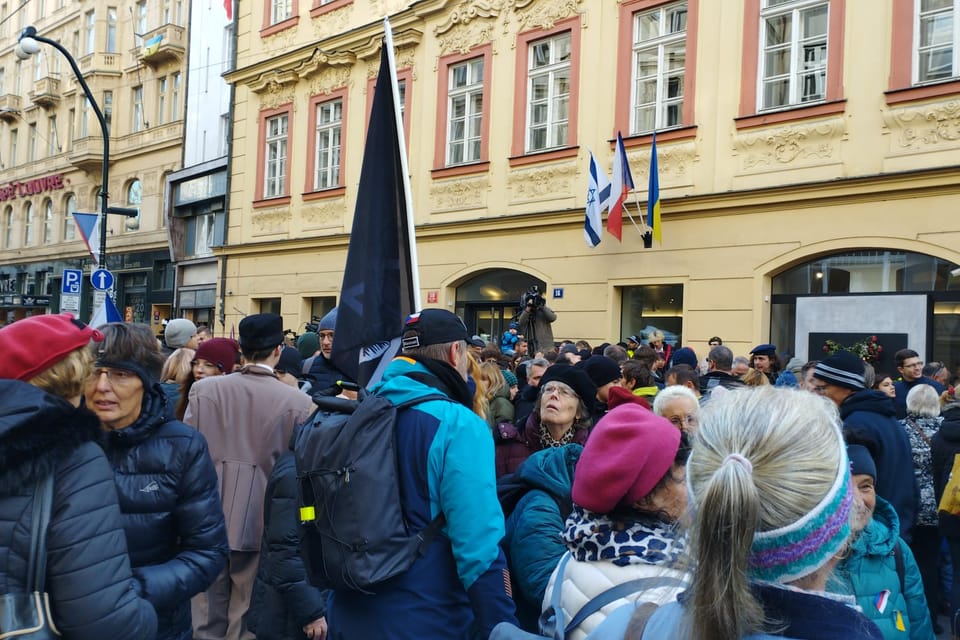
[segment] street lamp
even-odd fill
[[[68,50],[57,41],[38,35],[35,27],[27,26],[22,30],[14,51],[18,59],[25,60],[40,51],[40,43],[48,44],[60,52],[67,60],[73,72],[96,116],[101,129],[103,145],[100,198],[100,233],[98,257],[98,263],[101,269],[107,269],[106,260],[107,216],[112,213],[132,217],[138,215],[137,209],[108,206],[109,148],[109,136],[107,124],[101,109],[84,78],[75,60]]]

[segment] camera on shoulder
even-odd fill
[[[532,285],[521,297],[521,307],[527,308],[530,307],[537,309],[542,308],[545,304],[545,299],[540,292],[539,285]]]

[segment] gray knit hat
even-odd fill
[[[819,362],[815,367],[813,376],[830,384],[856,391],[865,389],[865,365],[863,360],[851,351],[841,350]]]
[[[188,343],[197,333],[197,328],[193,322],[184,318],[178,318],[169,321],[164,330],[164,340],[167,346],[174,349],[182,347]]]

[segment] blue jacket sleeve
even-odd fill
[[[905,588],[904,598],[907,604],[907,611],[910,624],[910,640],[934,640],[934,634],[925,595],[924,588],[918,566],[910,548],[902,539],[897,541],[903,553],[905,576],[904,584]]]
[[[47,590],[50,595],[56,623],[63,637],[78,640],[99,640],[105,638],[154,638],[157,630],[157,617],[153,606],[137,594],[130,566],[126,541],[112,470],[101,449],[92,442],[77,449],[55,478],[55,494],[47,540],[48,551]]]
[[[504,621],[515,622],[513,601],[508,594],[509,574],[499,543],[504,535],[504,522],[496,491],[494,444],[486,424],[478,417],[461,406],[444,403],[445,415],[442,421],[443,427],[435,438],[430,451],[430,478],[437,488],[436,494],[439,504],[433,505],[434,513],[442,511],[446,519],[445,531],[450,542],[460,579],[471,600],[479,624],[486,637],[497,623]]]
[[[539,607],[551,575],[566,550],[560,535],[564,524],[556,503],[544,491],[532,490],[518,503],[514,512],[514,531],[508,551],[514,580],[523,597]]]
[[[191,430],[191,440],[182,457],[177,504],[173,512],[174,525],[179,543],[179,550],[175,557],[165,563],[138,567],[134,572],[141,584],[144,596],[159,609],[170,608],[207,589],[223,568],[229,551],[216,474],[204,437],[199,432]]]

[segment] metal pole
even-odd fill
[[[100,198],[101,202],[100,215],[99,267],[106,269],[106,248],[108,217],[108,207],[109,147],[109,136],[107,124],[103,114],[97,102],[83,76],[75,60],[68,50],[58,42],[49,38],[38,35],[34,26],[28,26],[23,29],[19,39],[28,37],[51,46],[58,50],[67,60],[73,72],[96,116],[102,131],[103,149]]]

